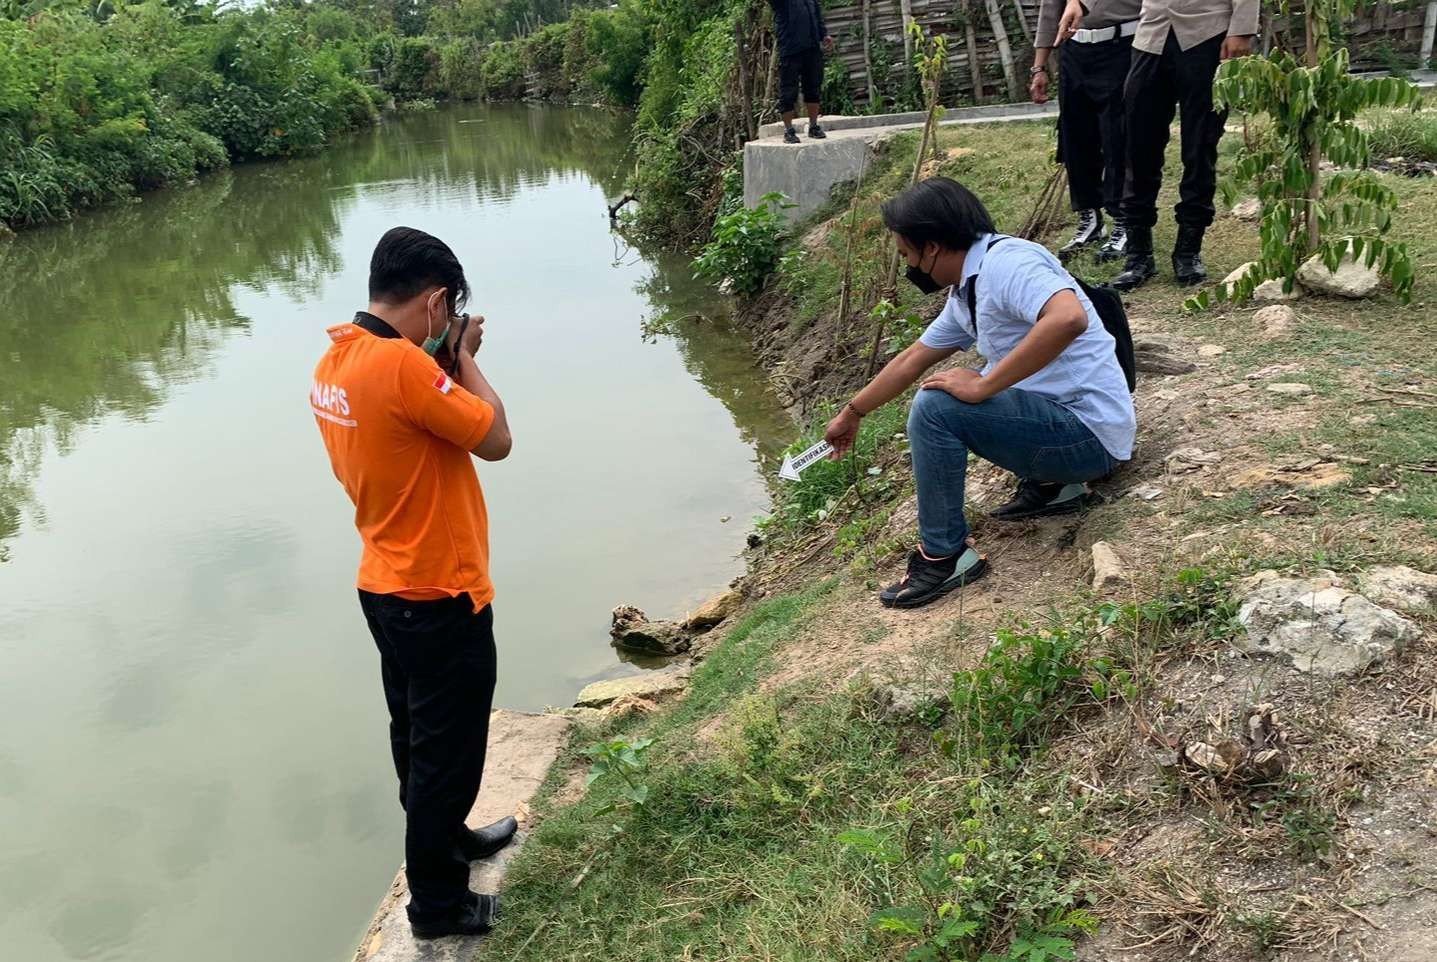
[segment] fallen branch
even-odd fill
[[[616,220],[619,210],[629,203],[637,200],[636,194],[630,193],[625,193],[620,200],[613,204],[608,206],[608,216],[611,221]]]

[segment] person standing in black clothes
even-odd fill
[[[824,71],[824,51],[833,49],[833,40],[828,32],[817,0],[769,0],[773,12],[775,32],[779,51],[779,109],[785,125],[784,142],[792,144],[799,144],[799,137],[793,126],[800,84],[809,120],[807,134],[810,139],[824,139],[826,135],[818,123],[820,112],[820,95]]]
[[[1126,159],[1123,87],[1130,66],[1132,39],[1137,29],[1141,0],[1113,0],[1083,17],[1078,27],[1066,37],[1058,81],[1059,115],[1059,157],[1068,174],[1071,209],[1078,213],[1078,226],[1074,237],[1056,253],[1064,260],[1101,242],[1098,260],[1122,260],[1126,254],[1126,235],[1121,218]],[[1035,55],[1029,91],[1035,103],[1047,103],[1049,84],[1048,63],[1057,41],[1063,0],[1042,0],[1035,37]],[[1113,227],[1104,242],[1104,211],[1113,219]]]
[[[1125,89],[1128,154],[1128,170],[1122,211],[1128,235],[1125,269],[1113,282],[1121,290],[1135,289],[1157,274],[1152,238],[1169,130],[1175,111],[1180,115],[1183,173],[1175,215],[1178,231],[1171,262],[1177,282],[1186,286],[1204,282],[1208,276],[1200,255],[1204,233],[1214,218],[1218,143],[1223,133],[1226,113],[1214,110],[1212,88],[1219,62],[1250,54],[1259,19],[1259,0],[1144,0]],[[1081,0],[1069,0],[1060,28],[1073,26],[1085,11]],[[1087,12],[1105,9],[1115,0],[1091,0]]]

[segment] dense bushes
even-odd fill
[[[232,161],[299,154],[319,149],[341,131],[372,124],[387,101],[536,98],[637,107],[638,189],[646,205],[639,213],[640,230],[669,243],[692,241],[705,231],[714,212],[689,198],[708,194],[726,159],[675,133],[706,128],[720,112],[732,69],[734,20],[751,0],[626,0],[596,9],[589,0],[422,0],[402,5],[384,0],[264,0],[259,6],[221,6],[211,0],[149,0],[128,4],[57,0],[7,5],[0,0],[0,224],[19,226],[67,217],[72,211],[191,178]]]
[[[320,40],[306,30],[301,16],[262,9],[221,12],[208,6],[180,12],[155,0],[121,8],[101,22],[89,14],[92,8],[57,5],[26,19],[0,19],[0,222],[20,226],[64,217],[76,209],[123,197],[134,191],[179,182],[234,160],[301,153],[320,147],[337,132],[374,122],[375,98],[354,75],[358,52],[344,49],[350,24],[333,16],[321,21],[334,40]]]

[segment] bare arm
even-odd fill
[[[824,437],[834,446],[834,458],[840,458],[848,452],[856,438],[861,418],[897,397],[931,367],[957,352],[957,348],[935,349],[916,341],[888,362],[882,370],[844,406],[829,424]]]
[[[1072,290],[1062,290],[1052,295],[1044,305],[1033,327],[1010,353],[1001,360],[985,375],[966,369],[955,369],[938,373],[924,382],[924,389],[944,389],[962,402],[979,403],[1018,383],[1049,365],[1075,340],[1086,330],[1089,322],[1086,311]]]

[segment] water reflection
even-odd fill
[[[466,121],[451,111],[400,119],[318,157],[218,173],[186,189],[154,193],[134,204],[108,209],[60,226],[31,231],[0,247],[0,477],[0,550],[19,531],[25,512],[44,520],[30,487],[46,449],[71,450],[77,428],[111,412],[142,420],[176,385],[203,375],[223,339],[250,330],[250,321],[235,306],[239,290],[280,292],[298,301],[312,295],[342,264],[335,238],[344,214],[360,198],[392,196],[397,217],[421,207],[464,199],[482,204],[509,202],[526,186],[579,173],[613,193],[622,182],[628,140],[623,119],[604,111],[560,111],[520,107],[491,109]]]
[[[401,858],[401,830],[374,655],[350,586],[358,549],[349,510],[330,474],[306,402],[309,373],[325,342],[323,328],[361,305],[369,251],[384,228],[407,222],[448,239],[467,265],[486,316],[486,367],[508,402],[522,449],[511,461],[481,468],[489,501],[502,648],[498,703],[526,710],[568,701],[583,681],[638,670],[617,660],[606,642],[607,611],[629,600],[664,618],[682,612],[735,574],[747,519],[767,503],[754,452],[773,452],[791,429],[743,347],[687,266],[629,257],[616,264],[604,207],[626,168],[624,119],[601,111],[466,108],[407,116],[310,160],[242,168],[0,245],[0,552],[12,550],[0,579],[0,943],[8,960],[238,961],[254,955],[254,917],[282,935],[277,960],[343,958]],[[646,311],[680,316],[677,338],[645,345],[638,334]]]

